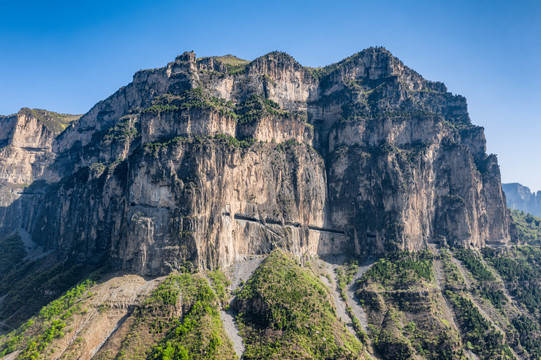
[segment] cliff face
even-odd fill
[[[37,180],[54,181],[59,179],[54,173],[49,171],[49,167],[54,163],[56,156],[52,149],[56,137],[72,121],[79,117],[75,115],[60,114],[44,110],[23,108],[15,115],[0,117],[0,207],[1,221],[0,234],[9,232],[15,229],[27,228],[34,214],[31,209],[38,206],[40,198],[33,196],[32,191],[24,191],[29,186],[34,183],[34,188],[38,187]]]
[[[541,192],[539,191],[536,193],[532,192],[529,188],[518,183],[509,183],[507,184],[502,184],[502,187],[505,193],[507,201],[507,206],[510,208],[520,210],[527,212],[536,216],[541,216]]]
[[[323,69],[304,68],[287,54],[275,52],[249,62],[231,56],[196,59],[194,53],[185,53],[163,68],[136,72],[133,82],[98,104],[57,136],[38,120],[24,114],[0,118],[0,140],[3,144],[0,169],[4,186],[25,186],[14,196],[1,195],[0,223],[4,234],[22,227],[44,251],[53,249],[60,259],[86,260],[95,256],[106,258],[117,268],[145,274],[160,274],[184,267],[204,268],[230,264],[241,255],[267,253],[278,246],[297,254],[337,255],[346,253],[369,254],[424,248],[428,242],[439,241],[467,247],[481,247],[488,243],[505,243],[509,240],[508,219],[496,158],[485,153],[484,130],[471,124],[464,97],[449,94],[443,84],[426,81],[383,48],[370,48]]]

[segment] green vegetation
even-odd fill
[[[293,114],[280,109],[279,104],[260,95],[252,95],[241,104],[239,106],[237,110],[238,118],[238,123],[251,123],[265,116],[275,116],[281,118],[289,118],[293,116]]]
[[[346,288],[347,284],[351,283],[354,277],[358,270],[359,266],[359,262],[356,260],[352,260],[347,262],[342,266],[337,268],[335,271],[337,275],[338,289],[339,287],[341,297],[345,301],[347,301],[346,292]]]
[[[459,334],[451,328],[440,311],[444,301],[439,292],[433,290],[433,254],[427,251],[418,252],[403,252],[389,255],[379,260],[363,276],[358,282],[359,288],[356,294],[363,304],[369,320],[369,334],[374,347],[382,358],[389,359],[408,359],[414,357],[418,357],[430,359],[460,359],[463,355],[460,342]]]
[[[406,287],[415,283],[421,280],[430,281],[433,279],[433,270],[432,270],[434,255],[428,251],[421,251],[416,253],[410,252],[402,252],[391,254],[377,261],[370,270],[366,272],[360,282],[365,281],[369,279],[373,282],[380,284],[385,287],[392,286],[397,286]]]
[[[541,289],[538,282],[541,277],[541,249],[533,246],[524,246],[520,247],[516,247],[506,252],[505,254],[493,249],[487,248],[483,249],[483,254],[485,258],[498,272],[505,281],[510,293],[533,314],[537,316],[541,315]]]
[[[446,291],[446,296],[453,305],[461,329],[463,333],[463,340],[467,348],[484,358],[499,359],[515,359],[511,351],[508,346],[504,342],[503,334],[496,330],[493,325],[482,316],[478,309],[471,300],[458,293],[450,291]]]
[[[145,151],[152,154],[157,155],[161,149],[167,148],[170,146],[174,146],[185,143],[192,143],[195,141],[199,141],[202,139],[199,137],[178,136],[171,139],[163,141],[158,141],[150,143],[145,143],[144,146]]]
[[[180,144],[194,144],[212,143],[226,146],[229,148],[245,149],[257,144],[256,140],[252,138],[248,138],[241,140],[226,134],[217,134],[213,137],[209,136],[178,136],[168,140],[162,140],[150,143],[145,143],[144,148],[146,152],[157,156],[162,149],[166,149],[172,146],[177,146]]]
[[[199,275],[183,273],[170,275],[161,283],[135,312],[129,330],[122,343],[115,359],[157,359],[161,360],[172,359],[236,359],[232,345],[223,329],[218,309],[219,301],[206,279]],[[223,279],[218,271],[214,275],[218,282]]]
[[[177,305],[177,301],[179,300],[180,288],[176,277],[171,275],[164,280],[152,293],[144,302],[142,305],[146,310],[154,311],[158,309],[162,309]]]
[[[539,283],[541,276],[541,249],[537,246],[527,245],[509,248],[504,251],[490,248],[483,248],[482,253],[487,262],[495,268],[503,279],[510,294],[518,304],[523,306],[529,312],[524,312],[518,316],[513,313],[508,313],[508,317],[513,327],[518,335],[518,340],[522,346],[526,349],[532,358],[538,358],[541,354],[541,329],[539,323],[541,316],[541,289]]]
[[[507,303],[507,298],[503,290],[499,288],[502,286],[497,281],[493,274],[481,260],[479,254],[470,249],[459,249],[455,251],[455,255],[464,265],[469,271],[473,277],[478,283],[478,285],[476,289],[482,297],[488,300],[499,310],[503,310],[503,306]]]
[[[491,302],[494,306],[496,308],[502,310],[504,305],[508,302],[507,298],[503,290],[499,289],[495,289],[487,286],[481,287],[480,294],[480,295]]]
[[[149,359],[163,360],[174,359],[237,359],[231,343],[224,331],[218,309],[218,299],[206,280],[201,277],[189,274],[181,274],[168,277],[169,282],[168,289],[176,283],[182,295],[183,307],[187,309],[186,314],[182,319],[177,319],[173,321],[174,326],[160,343],[152,349]],[[178,294],[176,295],[177,299],[171,296],[176,293],[166,289],[167,297],[157,296],[165,303],[178,302]],[[164,294],[163,288],[159,293]]]
[[[280,151],[286,151],[292,148],[302,145],[303,144],[298,143],[295,139],[290,139],[281,143],[276,146],[276,149]]]
[[[181,300],[181,289],[177,275],[170,275],[164,280],[134,312],[129,329],[120,346],[119,352],[115,358],[117,360],[142,359],[146,359],[154,350],[153,346],[163,340],[167,333],[178,324],[178,313],[182,305]],[[108,359],[114,356],[110,354],[104,357]]]
[[[511,320],[513,326],[517,331],[519,335],[519,340],[521,345],[526,348],[532,358],[538,359],[541,358],[541,328],[538,323],[533,320],[525,315],[521,315]]]
[[[215,291],[218,298],[221,302],[223,307],[225,305],[229,297],[227,287],[232,283],[222,271],[218,269],[218,270],[211,271],[207,274],[210,280],[212,286]]]
[[[85,280],[85,281],[69,290],[60,298],[51,302],[39,312],[39,317],[44,320],[50,320],[59,316],[62,319],[67,319],[74,313],[72,312],[79,310],[77,306],[75,306],[76,302],[87,292],[89,288],[95,284],[95,282],[91,280]]]
[[[90,295],[88,291],[90,287],[94,285],[94,281],[88,279],[66,292],[63,296],[58,299],[53,301],[41,310],[37,316],[28,321],[19,328],[6,336],[0,337],[0,357],[8,354],[20,348],[21,352],[17,358],[23,360],[39,358],[44,351],[53,340],[64,336],[63,330],[69,322],[73,314],[81,311],[80,302]]]
[[[481,261],[473,250],[469,249],[458,249],[454,254],[456,258],[462,261],[462,262],[476,280],[482,283],[488,282],[496,280],[494,276],[486,267]]]
[[[518,239],[523,242],[530,243],[536,243],[537,245],[541,245],[541,218],[532,215],[519,210],[509,209],[514,226],[516,230]]]
[[[98,177],[99,176],[106,170],[107,166],[105,164],[98,162],[96,162],[92,164],[91,163],[90,170],[93,175],[94,176]]]
[[[138,117],[132,116],[123,116],[116,125],[109,129],[105,136],[103,138],[105,145],[109,145],[112,143],[118,143],[123,144],[140,136],[140,133],[137,127],[138,127],[139,120]]]
[[[31,360],[38,359],[50,343],[55,339],[60,338],[64,336],[62,329],[64,329],[66,325],[63,321],[57,320],[53,320],[50,325],[50,327],[46,328],[44,332],[34,340],[29,341],[26,348],[20,353],[17,359],[24,360]]]
[[[346,312],[352,321],[352,324],[356,334],[363,344],[369,344],[368,336],[363,329],[361,324],[359,320],[355,315],[351,306],[347,303],[348,299],[347,298],[346,289],[347,285],[351,283],[354,277],[358,270],[359,266],[359,261],[355,259],[348,261],[343,265],[339,267],[335,270],[337,277],[338,287],[340,291],[340,296],[346,303]]]
[[[244,72],[250,62],[250,61],[242,59],[232,55],[227,55],[223,56],[217,56],[213,59],[218,62],[223,64],[226,68],[227,73],[230,75],[234,75],[239,74]]]
[[[7,322],[7,325],[17,328],[32,316],[36,314],[48,303],[59,297],[72,287],[77,285],[82,279],[86,279],[97,268],[98,264],[78,263],[68,262],[55,264],[51,267],[51,259],[45,257],[43,258],[26,262],[14,268],[6,274],[0,274],[0,293],[7,295],[2,304],[4,313],[9,313],[13,314]]]
[[[151,113],[152,114],[156,114],[164,112],[181,111],[192,109],[199,109],[216,111],[221,115],[236,118],[235,106],[231,101],[227,101],[224,99],[211,96],[204,92],[202,88],[198,87],[184,91],[180,96],[171,94],[165,94],[155,98],[152,101],[152,105],[142,111],[143,114]]]
[[[259,267],[237,296],[234,306],[239,313],[238,320],[246,347],[243,359],[266,359],[301,358],[324,359],[349,359],[362,357],[363,346],[355,337],[348,333],[336,315],[327,289],[309,269],[302,268],[296,260],[280,250],[275,250]]]
[[[214,139],[218,141],[219,143],[224,144],[231,148],[246,148],[250,147],[256,143],[256,140],[252,138],[248,138],[243,140],[239,140],[236,138],[232,136],[225,134],[216,134],[214,138]]]
[[[50,111],[39,109],[35,109],[23,108],[20,112],[26,115],[34,117],[50,130],[57,134],[58,134],[65,130],[70,123],[80,118],[82,115],[74,115],[58,113]]]
[[[443,268],[445,276],[446,284],[446,288],[461,289],[465,289],[465,280],[457,266],[453,261],[451,253],[448,249],[442,249],[441,252],[440,259],[443,264]]]

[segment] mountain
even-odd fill
[[[533,193],[529,188],[518,183],[510,183],[501,185],[505,193],[507,201],[507,206],[512,209],[520,210],[537,216],[541,216],[541,192]]]
[[[496,156],[487,154],[483,128],[471,124],[465,97],[449,93],[443,83],[427,81],[382,47],[366,49],[337,63],[321,68],[305,68],[287,54],[275,51],[249,62],[230,55],[200,58],[187,51],[165,67],[137,72],[131,82],[81,116],[26,109],[0,119],[0,259],[0,325],[7,334],[0,339],[0,354],[7,358],[154,359],[247,359],[466,358],[535,358],[540,353],[537,293],[537,244],[516,231],[506,206]]]

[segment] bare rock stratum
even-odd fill
[[[399,250],[421,250],[434,241],[457,246],[479,248],[489,243],[504,244],[509,241],[509,220],[496,157],[486,154],[483,128],[471,124],[465,97],[449,93],[443,83],[427,81],[383,48],[369,48],[337,63],[318,69],[304,67],[285,53],[273,52],[249,62],[232,56],[197,58],[193,52],[186,52],[164,67],[135,73],[133,81],[79,117],[28,109],[0,119],[0,227],[2,234],[19,233],[29,243],[60,261],[70,259],[82,262],[93,259],[103,260],[114,268],[144,275],[159,275],[183,268],[202,269],[230,265],[240,256],[268,253],[278,247],[298,255],[382,254]]]

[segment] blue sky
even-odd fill
[[[472,122],[485,127],[489,152],[498,154],[504,182],[520,182],[534,190],[541,190],[541,109],[541,1],[430,0],[312,1],[174,1],[170,0],[128,1],[12,1],[0,0],[0,114],[14,113],[24,106],[73,113],[84,113],[95,103],[131,81],[133,73],[140,69],[161,67],[185,50],[194,50],[198,56],[233,54],[250,60],[273,50],[287,51],[305,66],[321,66],[335,62],[369,46],[384,46],[427,79],[443,81],[450,91],[467,97]]]

